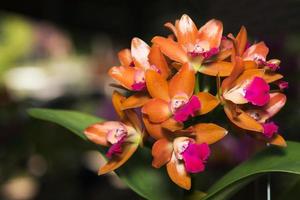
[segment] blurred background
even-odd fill
[[[223,21],[225,34],[238,32],[241,25],[246,26],[252,42],[264,40],[270,49],[269,58],[279,58],[282,62],[280,71],[289,83],[287,104],[274,120],[280,125],[280,131],[287,140],[300,141],[299,129],[300,125],[300,89],[300,0],[239,0],[200,1],[194,0],[166,0],[162,1],[112,0],[93,1],[71,0],[29,0],[25,1],[9,0],[2,0],[0,6],[0,199],[9,200],[44,200],[57,199],[72,200],[87,199],[92,200],[105,199],[142,199],[129,189],[113,174],[98,177],[96,171],[100,164],[100,155],[88,145],[66,130],[53,124],[32,119],[26,114],[26,109],[33,107],[60,108],[77,110],[100,116],[107,119],[115,119],[110,100],[112,90],[109,86],[110,80],[106,73],[109,67],[119,64],[116,55],[119,50],[130,46],[131,38],[137,36],[149,43],[153,35],[165,35],[170,32],[162,26],[166,21],[174,21],[186,12],[199,26],[213,17]],[[218,148],[222,148],[222,154],[214,156],[210,169],[203,177],[204,182],[198,184],[205,190],[217,179],[234,166],[246,159],[256,151],[257,144],[250,138],[244,136],[242,142],[238,142],[233,138],[228,137]],[[274,199],[299,199],[300,180],[297,176],[279,175],[272,177],[272,192]],[[265,199],[265,178],[262,177],[239,192],[234,199]]]

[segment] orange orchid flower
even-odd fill
[[[152,42],[160,46],[162,52],[172,60],[181,64],[188,63],[196,70],[204,74],[215,76],[219,73],[219,76],[228,76],[232,70],[232,66],[230,62],[221,61],[226,58],[231,54],[230,50],[224,48],[220,49],[221,45],[223,28],[222,22],[218,20],[213,19],[209,21],[203,26],[198,30],[196,26],[192,20],[189,16],[184,14],[180,20],[176,20],[175,25],[169,22],[164,25],[172,30],[177,39],[177,41],[172,40],[174,39],[157,36],[152,39]]]
[[[221,98],[223,102],[225,112],[228,117],[234,124],[243,129],[256,132],[263,133],[263,138],[270,143],[282,146],[287,146],[284,140],[278,133],[278,127],[272,122],[268,122],[267,120],[278,112],[284,105],[286,101],[285,95],[280,93],[270,93],[270,88],[268,84],[282,78],[282,75],[275,73],[269,73],[264,69],[245,69],[245,65],[243,59],[237,56],[234,61],[235,63],[235,67],[230,76],[225,79],[222,84],[222,94]]]
[[[122,66],[117,66],[111,67],[109,71],[109,75],[122,86],[127,89],[133,91],[140,91],[144,90],[146,86],[145,81],[145,72],[148,70],[152,70],[157,72],[161,74],[165,79],[170,75],[170,70],[164,57],[160,51],[160,49],[156,44],[151,47],[142,40],[138,38],[133,38],[131,44],[131,50],[127,49],[124,49],[119,52],[118,55],[121,65]]]
[[[138,147],[142,139],[142,126],[140,121],[136,113],[132,110],[122,111],[121,108],[122,101],[126,98],[114,91],[113,98],[113,105],[121,120],[122,121],[109,121],[97,123],[92,125],[85,129],[84,133],[90,141],[94,143],[102,146],[109,147],[106,155],[109,161],[104,166],[99,169],[99,175],[107,173],[112,171],[118,168],[122,165],[131,157]]]
[[[195,72],[189,68],[189,64],[184,64],[180,70],[175,74],[169,82],[163,78],[160,74],[150,70],[146,72],[146,81],[147,87],[149,94],[154,98],[145,103],[142,109],[142,113],[146,115],[152,123],[159,123],[163,127],[172,131],[182,129],[183,125],[183,122],[187,120],[190,116],[201,114],[205,114],[211,111],[219,104],[219,100],[217,98],[206,92],[201,92],[197,94],[193,95],[195,83]]]
[[[191,180],[190,173],[197,173],[201,172],[205,170],[205,164],[210,154],[210,150],[208,145],[212,144],[218,141],[224,137],[228,133],[225,129],[221,127],[211,123],[200,123],[188,128],[187,132],[182,133],[178,132],[175,136],[173,135],[166,137],[160,139],[155,142],[152,148],[153,161],[152,163],[153,167],[158,168],[163,167],[161,166],[166,165],[168,174],[172,181],[181,187],[187,190],[191,189]]]
[[[280,60],[276,59],[272,59],[267,61],[266,59],[269,52],[269,49],[264,42],[260,42],[252,45],[250,47],[247,37],[247,32],[246,27],[242,26],[236,38],[231,34],[229,34],[229,39],[233,40],[236,50],[236,55],[242,57],[243,60],[246,68],[264,68],[268,70],[275,71],[279,68]]]

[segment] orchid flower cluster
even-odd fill
[[[180,187],[189,190],[191,186],[191,174],[203,172],[207,161],[211,153],[210,146],[223,138],[228,133],[226,129],[214,123],[200,123],[195,118],[201,118],[218,107],[222,108],[228,118],[233,124],[249,133],[254,137],[267,143],[285,147],[286,143],[278,131],[278,125],[270,119],[284,106],[287,97],[281,92],[289,86],[287,82],[280,80],[284,77],[278,72],[280,61],[276,59],[267,60],[268,48],[264,42],[250,44],[247,38],[247,31],[243,26],[237,35],[229,34],[224,37],[222,21],[214,19],[210,20],[199,29],[196,26],[188,15],[184,15],[173,24],[169,22],[164,25],[173,32],[167,37],[155,36],[152,40],[152,47],[139,38],[132,38],[131,49],[123,49],[118,54],[120,65],[111,67],[108,73],[117,82],[119,87],[127,91],[126,96],[116,91],[113,93],[112,100],[115,109],[121,121],[108,121],[94,124],[84,130],[87,138],[94,143],[107,147],[107,163],[99,169],[99,174],[105,174],[118,168],[130,158],[138,148],[146,148],[145,141],[150,141],[153,159],[152,165],[156,168],[166,166],[167,172],[171,180]],[[200,85],[199,79],[205,76],[215,77],[216,94],[211,94]]]

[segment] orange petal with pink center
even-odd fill
[[[120,67],[113,66],[115,67],[111,67],[108,73],[112,78],[124,87],[128,89],[128,90],[132,90],[132,86],[134,82],[135,73],[136,71],[134,68],[130,67],[118,66]]]
[[[179,43],[180,44],[184,46],[194,45],[196,41],[197,37],[197,34],[198,30],[196,26],[192,20],[188,15],[184,14],[175,26],[177,31],[177,39]]]
[[[136,93],[132,95],[126,99],[122,102],[122,109],[124,110],[128,109],[137,108],[142,106],[147,102],[151,99],[150,98],[149,95],[148,95],[144,93]]]
[[[161,52],[159,46],[155,44],[153,44],[150,50],[149,57],[150,64],[153,65],[159,69],[161,74],[163,77],[164,78],[168,78],[168,77],[170,74],[170,70],[167,63],[165,58]]]
[[[147,114],[149,118],[150,121],[156,123],[160,123],[168,119],[172,114],[169,107],[169,103],[161,99],[159,99],[155,98],[147,102],[142,108],[142,113]]]
[[[236,106],[229,102],[228,101],[224,107],[224,110],[229,120],[237,126],[243,129],[258,132],[263,132],[263,128],[261,124],[259,123],[246,113],[240,109],[236,108],[233,107]]]
[[[169,101],[170,97],[169,98],[168,85],[167,80],[163,78],[161,74],[152,70],[147,70],[146,73],[146,83],[147,89],[149,93],[153,98],[157,98],[162,99],[166,101]]]
[[[220,45],[222,37],[223,30],[223,26],[222,22],[218,20],[213,19],[209,21],[199,29],[198,34],[198,39],[200,42],[205,41],[207,41],[209,44],[210,48],[218,48]]]
[[[251,46],[244,52],[243,57],[244,60],[252,60],[261,59],[265,60],[269,51],[268,47],[266,46],[264,42],[260,42]]]
[[[220,77],[229,76],[233,69],[233,63],[224,61],[216,61],[218,62],[213,62],[208,64],[204,64],[204,65],[200,67],[199,72],[203,73],[204,74],[212,76],[216,76],[219,75]]]
[[[150,122],[149,117],[147,115],[143,114],[143,121],[147,131],[151,137],[152,137],[157,140],[161,138],[162,138],[166,137],[167,131],[160,126],[162,125],[158,123],[154,123]]]
[[[237,53],[239,53],[236,55],[242,56],[245,50],[247,43],[247,32],[245,27],[243,26],[242,26],[236,38],[237,49]]]
[[[227,133],[228,131],[225,129],[215,124],[211,123],[200,123],[193,126],[194,130],[194,134],[196,135],[196,142],[200,144],[204,143],[211,144],[212,144],[218,141],[224,137]]]
[[[155,36],[152,40],[153,43],[158,45],[163,54],[170,58],[172,60],[180,63],[184,63],[188,62],[188,58],[187,54],[181,46],[176,42],[171,39],[158,36]]]
[[[120,51],[119,50],[118,57],[120,62],[122,66],[129,67],[130,67],[133,61],[131,54],[131,51],[128,49],[124,49]]]
[[[173,132],[183,129],[184,127],[183,123],[179,122],[178,122],[172,118],[169,118],[169,119],[165,121],[160,125],[164,128],[172,132]]]
[[[185,190],[190,190],[191,186],[191,178],[189,174],[187,173],[183,162],[178,161],[174,153],[173,152],[171,159],[167,164],[167,171],[170,178],[173,182],[182,188],[187,189]]]
[[[116,112],[120,118],[121,119],[125,119],[125,114],[122,110],[122,104],[123,102],[126,98],[118,92],[116,91],[114,91],[112,95],[112,103]]]
[[[116,169],[123,165],[133,154],[137,149],[139,145],[138,143],[133,143],[125,142],[122,146],[122,153],[116,156],[112,157],[104,166],[100,168],[98,174],[100,175],[105,174],[111,172]]]
[[[200,101],[201,105],[199,113],[201,115],[205,114],[211,111],[217,106],[218,106],[220,102],[217,97],[214,96],[207,92],[198,92],[200,93],[196,94]]]
[[[152,155],[153,157],[152,166],[156,168],[159,168],[169,162],[171,158],[173,150],[173,147],[172,142],[165,138],[163,138],[158,140],[153,144],[152,149]]]
[[[141,69],[149,69],[150,65],[148,60],[148,56],[150,52],[150,48],[149,45],[142,40],[136,37],[132,39],[131,46],[131,52],[133,60],[134,60],[135,66]]]
[[[85,137],[86,135],[88,139],[94,143],[97,144],[104,146],[108,146],[108,142],[106,138],[107,134],[108,131],[116,127],[120,126],[120,122],[111,121],[107,121],[107,122],[93,124],[85,129],[84,131]]]
[[[281,74],[270,72],[270,73],[265,71],[264,69],[247,69],[249,70],[245,70],[234,82],[233,85],[240,85],[244,83],[244,82],[248,80],[249,81],[253,79],[255,77],[260,77],[264,79],[267,83],[270,83],[280,79],[283,77]]]
[[[185,94],[189,96],[189,97],[193,94],[195,83],[195,72],[191,69],[190,68],[188,63],[185,63],[181,68],[172,78],[169,83],[169,93],[171,98],[177,95]]]

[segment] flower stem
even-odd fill
[[[199,84],[200,80],[199,73],[197,73],[196,76],[195,85],[194,89],[194,93],[196,94],[200,92],[200,82]]]
[[[267,200],[271,200],[271,175],[270,172],[267,176]],[[267,144],[268,148],[270,145],[268,142]]]

